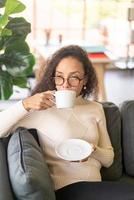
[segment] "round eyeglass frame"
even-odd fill
[[[81,82],[85,77],[85,76],[82,78],[70,76],[71,77],[66,78],[59,76],[56,76],[52,77],[55,82],[56,85],[58,86],[62,86],[64,83],[66,79],[68,84],[68,85],[72,87],[76,87],[80,84],[80,80]],[[71,84],[69,80],[71,80],[72,79],[77,79],[78,83],[76,84]],[[63,81],[59,84],[56,83],[56,78],[59,78]]]

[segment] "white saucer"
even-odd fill
[[[59,144],[55,149],[57,155],[61,158],[65,160],[72,161],[79,161],[86,158],[87,157],[92,153],[93,149],[90,143],[86,142],[85,140],[79,139],[69,139]]]

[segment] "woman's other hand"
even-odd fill
[[[96,145],[92,143],[90,144],[92,148],[92,152],[94,152],[96,149]]]
[[[45,91],[47,92],[38,93],[25,99],[22,101],[24,108],[28,111],[33,109],[34,110],[42,110],[52,107],[54,104],[54,98],[53,91]]]

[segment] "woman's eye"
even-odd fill
[[[75,79],[79,79],[79,77],[73,76],[69,78]]]
[[[61,79],[59,78],[63,79],[63,77],[61,76],[55,76],[55,78],[58,78]]]

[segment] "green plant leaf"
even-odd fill
[[[5,6],[5,13],[8,15],[21,12],[26,8],[24,4],[17,0],[7,0]]]
[[[4,45],[4,42],[2,37],[0,37],[0,50],[2,50]],[[1,61],[1,60],[0,59],[0,61]]]
[[[31,75],[33,72],[33,68],[35,64],[35,58],[32,53],[29,53],[26,58],[27,63],[29,67],[26,67],[23,73],[27,76]]]
[[[33,68],[33,66],[35,62],[34,56],[30,53],[25,54],[22,52],[13,52],[9,54],[6,54],[5,57],[5,65],[7,69],[8,72],[13,76],[27,76],[31,74],[32,74]]]
[[[10,20],[6,27],[3,29],[1,29],[0,38],[0,50],[1,48],[1,43],[3,48],[5,51],[6,47],[10,46],[11,49],[15,48],[18,52],[18,47],[23,47],[22,49],[28,49],[27,50],[27,52],[29,52],[29,48],[28,45],[25,45],[25,48],[24,48],[22,44],[22,42],[24,42],[28,33],[30,33],[31,29],[30,23],[27,22],[24,18],[21,17],[17,18],[10,18]],[[14,47],[17,46],[17,49]],[[11,46],[12,45],[14,46]]]
[[[25,36],[26,37],[28,33],[32,32],[31,31],[31,27],[30,23],[29,23],[22,17],[17,17],[19,18],[14,18],[10,19],[10,20],[7,25],[6,28],[12,30],[13,37],[15,34],[15,36],[19,35],[17,36],[23,36],[23,37]]]
[[[18,86],[22,88],[28,88],[27,81],[27,77],[13,77],[13,84]]]
[[[11,36],[7,35],[9,36],[4,36],[0,37],[0,48],[2,43],[2,46],[3,50],[4,50],[9,47],[11,48],[9,49],[13,49],[11,47],[13,44],[18,42],[19,45],[21,41],[21,44],[23,42],[24,44],[25,40],[25,39],[22,35],[21,37],[17,36]],[[27,49],[29,53],[29,46]]]
[[[1,14],[0,19],[0,28],[2,28],[6,26],[8,22],[8,17],[5,13],[5,15],[2,16]]]
[[[34,57],[30,52],[29,46],[28,45],[26,41],[26,37],[31,31],[31,24],[26,21],[23,17],[14,17],[14,15],[10,16],[11,14],[18,13],[24,10],[25,9],[25,5],[18,0],[0,0],[0,7],[3,7],[0,11],[2,10],[5,14],[0,14],[0,99],[9,99],[13,92],[13,85],[16,85],[20,87],[27,88],[29,87],[27,81],[28,76],[33,73],[33,67],[35,63],[35,59]]]
[[[20,41],[15,41],[13,44],[8,46],[5,50],[4,54],[2,55],[1,56],[2,63],[6,66],[7,71],[13,76],[27,76],[31,74],[32,74],[34,63],[35,65],[35,59],[33,55],[29,52],[29,48],[26,42]],[[1,64],[1,60],[0,62]]]
[[[0,99],[4,100],[9,99],[10,95],[11,96],[13,92],[13,84],[11,75],[6,71],[0,71]]]
[[[6,28],[5,27],[2,31],[1,36],[11,36],[12,35],[12,31]]]
[[[4,7],[6,2],[6,0],[0,0],[0,8]]]
[[[14,55],[15,55],[17,52],[19,56],[19,53],[21,53],[25,54],[29,53],[29,48],[28,44],[24,41],[23,41],[17,40],[19,41],[15,41],[9,44],[5,50],[5,54]]]

